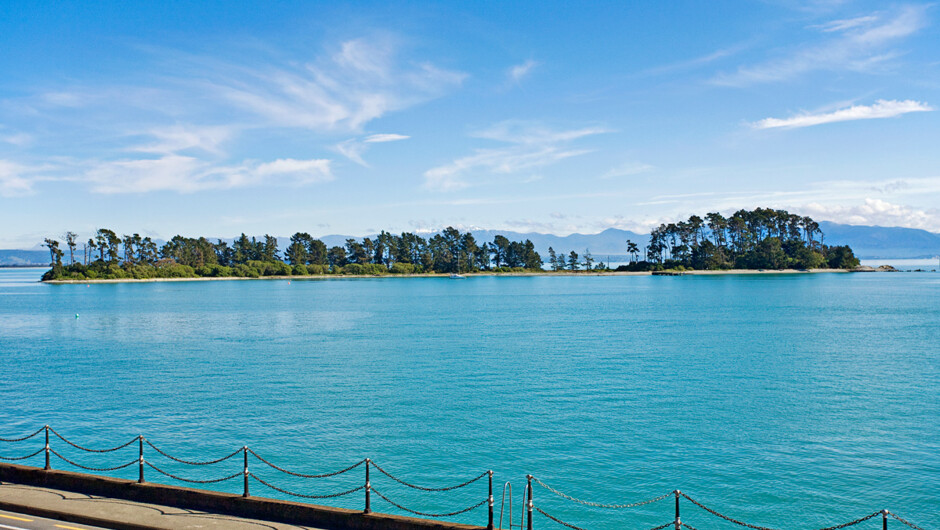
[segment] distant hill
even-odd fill
[[[48,250],[0,250],[0,266],[26,266],[31,265],[48,266],[50,262],[50,256]]]
[[[846,225],[822,221],[820,225],[827,244],[848,245],[852,248],[856,256],[865,259],[894,258],[930,258],[940,255],[940,234],[918,229],[891,227]]]
[[[630,239],[636,243],[642,248],[648,241],[648,234],[639,234],[634,232],[611,228],[597,234],[573,234],[562,236],[532,232],[519,232],[504,230],[473,230],[472,232],[478,243],[492,242],[496,235],[502,235],[512,241],[523,241],[527,239],[531,240],[540,254],[547,255],[547,251],[550,246],[558,252],[568,252],[572,250],[581,253],[588,249],[598,258],[603,254],[626,255],[626,240]],[[329,235],[318,237],[329,247],[337,245],[344,246],[346,239],[355,236],[337,235]],[[289,238],[279,238],[279,248],[286,248],[284,241],[289,245]],[[433,234],[420,234],[427,239]],[[375,235],[369,235],[365,237],[375,237]]]

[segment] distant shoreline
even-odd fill
[[[46,280],[41,283],[56,284],[116,283],[192,282],[212,281],[275,280],[311,280],[381,278],[436,278],[449,279],[449,275],[440,273],[420,274],[356,275],[336,275],[272,276],[255,278],[243,277],[207,277],[185,278],[106,279],[66,280]],[[637,272],[605,271],[583,271],[547,272],[482,272],[461,274],[465,277],[525,277],[548,276],[651,276],[654,272],[648,271]],[[668,275],[743,275],[849,273],[856,271],[841,269],[822,269],[800,270],[792,269],[774,270],[734,269],[732,270],[696,270],[677,272]]]

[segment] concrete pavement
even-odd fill
[[[142,503],[4,482],[0,486],[0,530],[91,530],[100,528],[136,530],[193,529],[207,530],[220,529],[245,530],[295,530],[299,529],[318,530],[311,527],[300,526],[248,519],[152,504]]]

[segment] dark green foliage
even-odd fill
[[[851,248],[847,246],[841,246],[829,247],[827,255],[829,268],[836,268],[851,269],[859,266],[860,262],[855,256]]]
[[[716,212],[707,214],[704,219],[694,215],[686,221],[661,225],[652,231],[647,249],[649,260],[646,270],[653,270],[654,265],[666,268],[719,269],[774,269],[795,268],[804,269],[825,267],[851,269],[859,264],[848,247],[828,247],[822,243],[822,234],[817,223],[810,218],[794,215],[784,210],[758,208],[752,211],[738,210],[729,219]],[[628,240],[628,251],[633,257],[637,252]]]

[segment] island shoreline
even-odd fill
[[[332,274],[293,276],[239,277],[198,277],[176,278],[152,278],[136,279],[132,278],[112,279],[56,280],[41,280],[41,283],[54,284],[126,283],[187,282],[217,281],[266,280],[321,280],[344,279],[409,278],[430,278],[451,279],[447,273],[421,273],[415,274],[349,275],[336,275]],[[462,274],[464,278],[481,277],[538,277],[561,276],[565,277],[608,276],[654,276],[654,271],[547,271],[545,272],[479,272]],[[845,273],[860,272],[846,269],[814,269],[804,270],[792,269],[770,270],[746,269],[723,270],[656,271],[666,273],[660,275],[671,276],[685,275],[692,276],[755,275]]]

